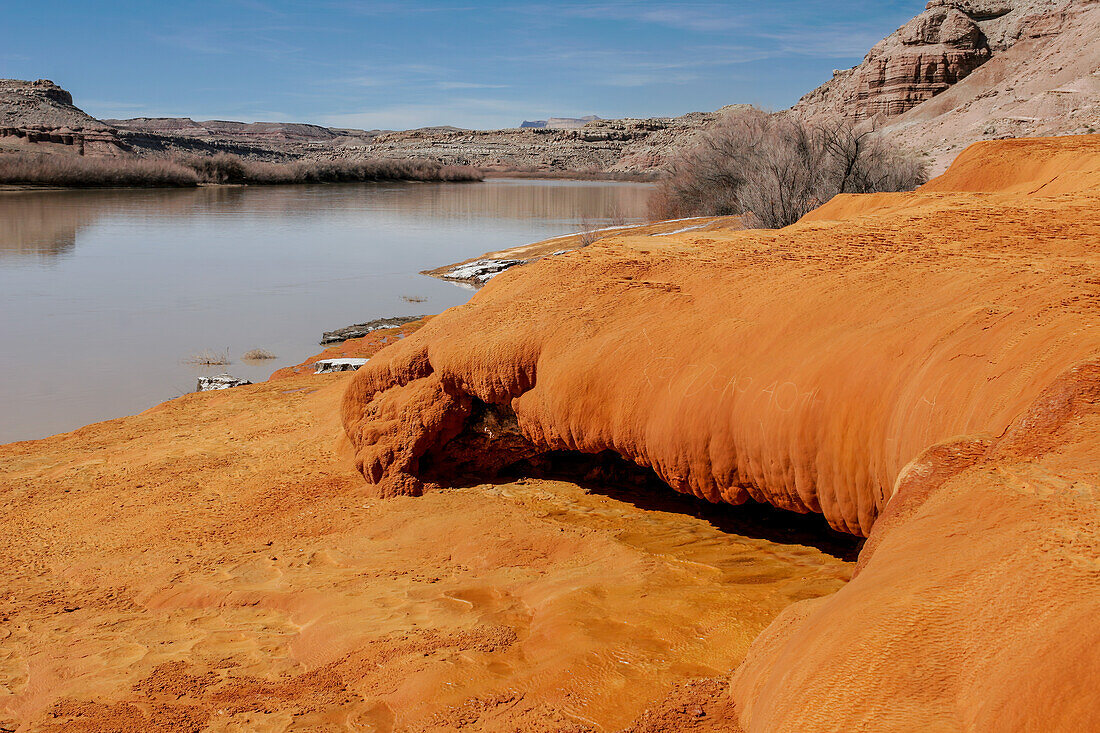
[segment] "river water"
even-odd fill
[[[483,183],[323,185],[275,187],[208,187],[195,190],[0,191],[0,443],[47,436],[93,422],[129,414],[195,389],[197,376],[226,372],[255,381],[319,351],[321,332],[381,317],[434,313],[464,302],[473,292],[417,273],[446,263],[595,226],[641,220],[650,187],[631,183],[512,180],[491,180]],[[187,361],[203,351],[229,352],[229,366],[199,367]],[[239,356],[258,347],[278,355],[274,361],[247,364]]]

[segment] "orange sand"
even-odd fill
[[[233,390],[187,395],[146,412],[47,439],[0,446],[0,580],[0,728],[24,731],[451,731],[461,727],[490,731],[682,730],[730,730],[726,678],[760,630],[790,601],[832,593],[848,578],[852,565],[806,545],[806,535],[738,521],[735,510],[691,516],[699,507],[638,494],[588,492],[574,484],[543,480],[475,486],[386,501],[368,498],[340,443],[339,401],[352,376],[302,374]]]

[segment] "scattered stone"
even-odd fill
[[[226,373],[218,375],[199,377],[197,381],[197,391],[201,392],[226,389],[234,387],[253,384],[249,380],[238,378]]]
[[[518,265],[525,264],[528,260],[510,259],[481,259],[458,266],[440,275],[444,279],[464,281],[486,282],[493,277],[507,269]]]
[[[329,332],[324,332],[320,343],[325,344],[342,342],[351,339],[360,338],[374,331],[399,327],[403,325],[423,319],[423,315],[382,318],[360,324],[356,324]]]
[[[323,374],[348,371],[354,371],[358,369],[369,361],[369,359],[363,358],[336,358],[321,360],[315,362],[315,374]]]

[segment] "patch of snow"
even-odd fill
[[[354,371],[358,369],[370,360],[366,358],[335,358],[322,360],[315,362],[315,374],[323,374],[348,371]]]
[[[458,266],[442,274],[442,278],[458,280],[473,280],[481,282],[485,282],[501,272],[515,266],[526,263],[526,260],[510,259],[482,259]]]
[[[681,233],[700,229],[708,225],[707,223],[703,223],[667,232],[657,233],[650,236],[668,236]]]
[[[633,229],[645,225],[643,223],[615,226],[591,230],[584,230],[558,236],[541,241],[548,242],[560,239],[578,236],[586,234],[600,233],[605,232],[629,229]]]

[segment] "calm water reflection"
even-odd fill
[[[140,410],[192,389],[197,375],[225,371],[255,380],[264,379],[276,366],[297,362],[317,351],[320,332],[382,316],[438,312],[466,300],[471,292],[416,274],[421,270],[493,250],[575,231],[581,219],[597,225],[642,217],[649,187],[635,184],[501,180],[477,184],[407,184],[234,188],[222,187],[183,191],[0,192],[0,442],[39,437]],[[230,351],[233,365],[199,370],[183,363],[188,356],[207,349]],[[252,348],[265,348],[280,356],[274,363],[248,366],[235,357]],[[426,299],[410,304],[403,296]]]

